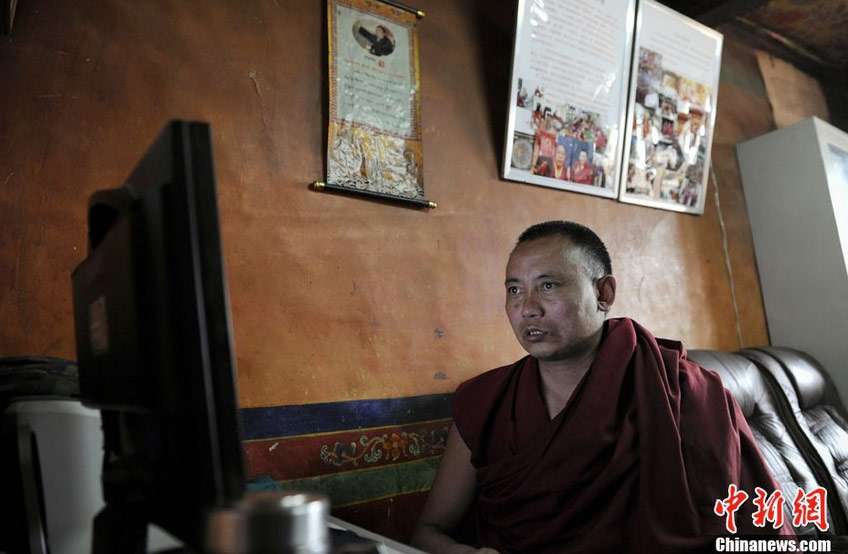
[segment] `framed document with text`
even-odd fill
[[[505,179],[613,198],[617,196],[623,156],[623,142],[630,57],[635,16],[635,0],[548,0],[544,2],[519,0],[514,43],[503,173]]]
[[[622,170],[619,197],[620,201],[688,213],[703,214],[715,118],[723,38],[721,34],[652,0],[641,0],[637,16],[625,138],[626,155]]]
[[[420,89],[417,24],[423,13],[396,3],[373,0],[327,0],[329,49],[329,122],[327,152],[327,181],[320,186],[335,190],[403,201],[426,206],[435,204],[424,199],[422,139],[420,111]]]

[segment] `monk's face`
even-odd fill
[[[600,309],[597,282],[585,253],[568,239],[558,236],[551,236],[519,244],[513,251],[507,264],[505,285],[506,289],[505,309],[516,337],[527,352],[543,362],[565,361],[582,357],[597,345],[607,308]]]
[[[558,165],[563,165],[566,156],[566,152],[564,146],[558,145],[556,150],[555,159]]]

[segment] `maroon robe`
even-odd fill
[[[530,357],[483,374],[460,385],[454,398],[454,423],[471,451],[471,461],[477,470],[478,496],[470,520],[478,545],[494,547],[502,553],[631,552],[656,553],[714,551],[716,535],[728,535],[724,519],[713,512],[716,501],[728,496],[728,485],[734,484],[750,495],[736,514],[737,535],[776,533],[768,522],[766,530],[752,526],[754,488],[758,486],[770,493],[779,488],[769,472],[739,408],[716,374],[686,360],[685,348],[678,342],[658,340],[631,319],[607,321],[602,342],[593,364],[560,414],[550,420],[543,398],[537,360]]]

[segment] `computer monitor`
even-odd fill
[[[104,434],[103,492],[107,507],[96,517],[93,552],[144,552],[147,522],[155,523],[194,549],[202,549],[204,517],[210,510],[233,503],[243,496],[245,481],[238,415],[229,306],[221,243],[209,124],[196,122],[169,121],[122,186],[94,193],[88,206],[89,249],[86,259],[72,272],[74,317],[82,403],[102,411]]]

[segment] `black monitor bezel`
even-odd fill
[[[103,482],[106,504],[132,508],[188,544],[201,546],[203,511],[230,504],[242,496],[245,482],[238,409],[229,302],[222,247],[209,124],[174,120],[167,124],[121,188],[94,193],[89,204],[89,256],[74,272],[74,310],[82,402],[103,412],[105,443]]]

